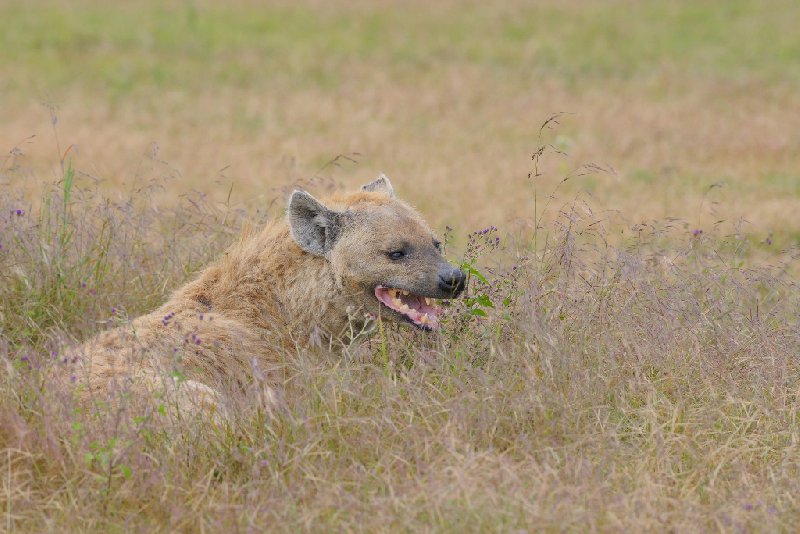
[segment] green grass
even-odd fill
[[[0,43],[6,52],[0,60],[0,68],[16,75],[4,77],[7,92],[74,86],[107,89],[124,94],[132,90],[187,88],[209,83],[264,86],[313,83],[335,87],[355,68],[380,67],[398,77],[412,73],[426,75],[445,64],[487,65],[499,76],[514,76],[529,81],[543,75],[581,82],[642,76],[663,69],[672,69],[683,77],[710,77],[731,81],[747,76],[800,83],[800,68],[794,60],[800,52],[800,39],[790,25],[800,14],[796,2],[782,1],[767,5],[754,0],[733,0],[725,2],[681,3],[640,2],[580,3],[579,7],[551,5],[538,7],[509,4],[504,10],[492,9],[478,4],[425,11],[397,6],[376,8],[238,5],[197,9],[193,2],[151,3],[141,7],[87,4],[38,6],[6,2],[0,8],[4,29]]]

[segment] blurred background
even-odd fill
[[[789,247],[800,241],[800,6],[796,0],[536,1],[509,0],[500,2],[390,0],[280,1],[179,1],[97,2],[86,0],[25,2],[0,0],[0,151],[0,188],[21,192],[34,204],[43,184],[61,179],[60,160],[71,160],[79,183],[94,183],[111,195],[155,182],[165,185],[157,201],[166,203],[192,189],[216,201],[265,206],[290,186],[319,176],[349,189],[387,172],[401,196],[414,203],[441,232],[446,224],[468,230],[493,224],[502,227],[527,216],[551,194],[565,201],[582,197],[598,216],[618,220],[622,229],[657,219],[677,217],[689,232],[717,225],[739,225],[752,241],[767,247]],[[539,162],[531,159],[544,146]]]

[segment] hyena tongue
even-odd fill
[[[420,311],[422,306],[424,303],[424,298],[414,294],[404,294],[400,293],[399,296],[399,300],[404,304],[416,311]]]
[[[411,321],[420,326],[434,329],[439,327],[439,321],[438,316],[441,311],[438,307],[428,304],[425,298],[414,294],[403,294],[396,289],[379,286],[375,288],[375,297],[391,309],[408,317]]]

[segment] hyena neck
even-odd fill
[[[271,334],[269,337],[291,338],[292,342],[304,343],[311,338],[336,336],[343,328],[347,315],[333,269],[328,261],[302,251],[291,238],[285,225],[275,225],[265,229],[257,235],[231,247],[222,259],[202,272],[197,279],[179,291],[180,298],[189,298],[208,308],[209,312],[218,313]]]

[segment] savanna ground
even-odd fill
[[[0,301],[0,531],[247,531],[251,530],[446,531],[568,530],[797,531],[800,526],[800,299],[795,258],[800,236],[800,3],[792,0],[457,2],[178,2],[0,2]],[[391,327],[365,343],[282,355],[286,412],[268,415],[258,394],[243,394],[239,416],[224,427],[185,419],[165,404],[139,410],[84,409],[71,397],[69,345],[152,308],[238,237],[243,226],[281,215],[286,192],[298,183],[319,194],[332,187],[353,188],[380,172],[388,172],[400,196],[414,203],[449,241],[448,256],[473,268],[469,298],[451,307],[441,333],[423,334]]]

